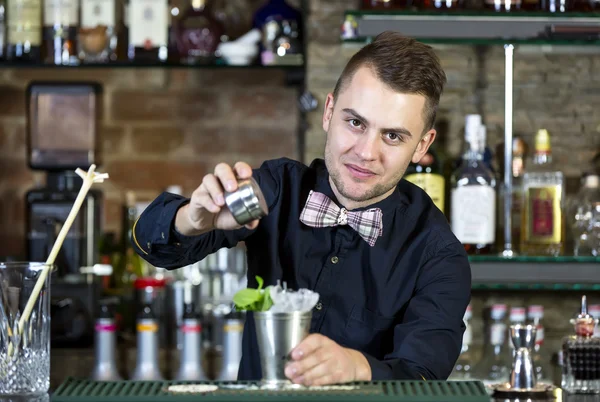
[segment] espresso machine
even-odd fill
[[[28,161],[30,169],[47,172],[46,185],[35,187],[26,193],[26,247],[28,261],[46,261],[60,230],[72,208],[82,184],[82,179],[75,173],[75,169],[88,170],[92,164],[99,164],[97,153],[99,140],[98,123],[102,101],[100,86],[94,83],[80,82],[59,83],[55,82],[31,82],[27,89],[27,143]],[[51,278],[51,342],[53,347],[87,347],[93,345],[94,327],[94,311],[100,288],[93,274],[83,273],[99,262],[99,241],[101,233],[102,211],[102,192],[92,187],[88,193],[67,235],[56,259]]]

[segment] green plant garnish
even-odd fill
[[[233,301],[238,311],[268,311],[273,304],[273,302],[270,296],[270,286],[264,289],[262,289],[264,282],[260,276],[254,276],[258,284],[258,289],[247,288],[239,290],[233,297]]]

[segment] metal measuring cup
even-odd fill
[[[264,196],[258,184],[253,178],[238,181],[238,189],[233,192],[225,192],[225,202],[237,223],[241,225],[246,225],[252,221],[268,215],[268,210]]]

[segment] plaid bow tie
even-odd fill
[[[378,237],[382,235],[382,212],[380,208],[375,208],[359,212],[352,212],[338,206],[324,194],[317,192],[311,190],[304,208],[301,213],[300,217],[300,221],[309,226],[314,227],[324,227],[342,225],[348,225],[358,232],[358,233],[370,246],[374,246]]]

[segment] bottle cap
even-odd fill
[[[548,130],[544,129],[541,129],[537,131],[535,138],[535,148],[536,152],[541,153],[550,153],[551,149],[550,138]]]
[[[544,307],[541,305],[530,305],[528,308],[528,318],[531,319],[539,319],[543,318],[544,314]]]
[[[466,309],[463,319],[466,320],[470,320],[472,317],[472,308],[470,304],[469,304]]]
[[[584,187],[589,188],[596,188],[600,187],[600,176],[593,174],[589,174],[591,175],[586,176],[584,180]]]
[[[593,336],[595,326],[598,320],[588,314],[587,309],[587,298],[583,294],[581,302],[581,311],[575,319],[570,320],[571,324],[575,325],[575,330],[577,335],[585,337],[589,337]]]
[[[491,310],[491,318],[494,319],[503,319],[506,313],[507,307],[505,304],[493,304]]]
[[[523,307],[512,307],[510,311],[510,321],[513,322],[524,322],[526,318],[526,309]]]
[[[595,305],[590,305],[588,309],[589,314],[595,318],[600,318],[600,304],[593,304]]]

